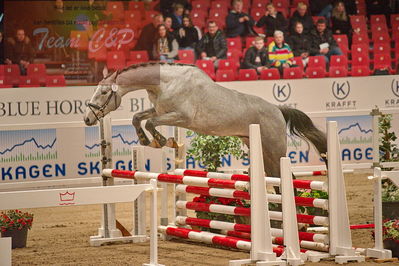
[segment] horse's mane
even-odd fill
[[[196,65],[190,64],[176,63],[172,63],[156,61],[149,61],[151,62],[140,63],[131,65],[124,68],[116,71],[117,75],[118,75],[124,72],[134,69],[145,67],[158,65],[160,66],[164,65],[175,66],[186,66],[197,67]],[[113,72],[109,74],[103,79],[107,79],[108,78],[116,72]]]

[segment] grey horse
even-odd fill
[[[287,145],[286,135],[288,126],[291,133],[308,140],[313,144],[324,159],[327,149],[326,135],[315,127],[310,118],[302,112],[296,109],[277,106],[266,101],[259,97],[242,93],[220,86],[211,79],[201,70],[195,66],[183,64],[154,62],[134,65],[110,74],[100,82],[86,109],[84,120],[87,126],[94,125],[96,121],[108,113],[118,108],[124,95],[129,92],[142,89],[146,90],[153,107],[149,109],[134,115],[132,123],[136,130],[141,145],[151,145],[141,125],[141,121],[146,120],[145,127],[159,146],[164,146],[167,141],[155,128],[164,125],[181,127],[208,135],[227,136],[239,136],[248,147],[249,139],[249,124],[260,124],[265,171],[268,176],[280,176],[279,160],[286,155]]]

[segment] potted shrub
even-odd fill
[[[28,229],[31,229],[32,224],[33,220],[33,214],[27,212],[23,212],[19,210],[9,210],[0,214],[0,228],[2,237],[12,237],[12,248],[19,248],[26,247]]]
[[[238,159],[243,158],[244,152],[242,149],[242,142],[238,137],[224,136],[223,137],[217,136],[212,136],[196,133],[192,131],[187,131],[187,136],[192,137],[190,144],[191,146],[187,152],[187,158],[192,157],[203,164],[207,171],[215,172],[221,165],[221,158],[229,154]],[[201,195],[194,198],[193,201],[211,204],[221,204],[235,206],[244,206],[244,202],[239,200]],[[233,222],[239,218],[235,217],[234,215],[220,214],[201,211],[196,211],[197,218]],[[200,228],[204,231],[208,230],[209,231],[218,233],[221,231],[207,228]]]
[[[399,150],[397,146],[394,142],[397,138],[395,132],[391,131],[391,125],[392,115],[382,115],[379,121],[379,134],[381,135],[380,140],[379,150],[380,154],[380,162],[395,162],[399,161]],[[399,219],[399,189],[388,179],[384,179],[386,180],[382,180],[382,197],[383,219]],[[385,167],[384,171],[388,171],[393,169],[386,169]]]
[[[399,257],[399,219],[392,219],[390,220],[385,220],[383,224],[383,240],[384,248],[389,249],[392,251],[392,256],[395,257]]]

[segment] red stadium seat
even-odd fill
[[[271,69],[265,69],[261,71],[260,75],[260,79],[263,80],[275,80],[280,79],[280,74],[278,69],[274,68],[269,68]]]
[[[242,50],[242,44],[241,39],[240,37],[236,37],[234,38],[227,38],[227,46],[229,49],[233,49]]]
[[[229,2],[225,1],[212,1],[211,4],[211,9],[215,9],[224,10],[227,12],[228,9],[230,5],[229,6]]]
[[[263,14],[265,13],[266,7],[267,2],[263,0],[253,0],[252,2],[251,11],[252,13],[252,9],[261,9],[263,10]]]
[[[324,68],[319,66],[312,67],[308,66],[305,73],[308,78],[324,78],[326,75],[326,70],[324,66]]]
[[[389,54],[378,54],[374,56],[374,70],[379,69],[386,69],[392,74],[394,74],[391,63],[391,58]]]
[[[39,83],[44,85],[46,82],[47,75],[46,70],[46,66],[43,64],[29,64],[27,70],[27,76],[32,77],[34,77]]]
[[[194,50],[179,50],[178,53],[179,60],[183,62],[184,63],[190,64],[194,64],[195,60]]]
[[[303,70],[299,67],[292,67],[290,68],[284,68],[283,71],[283,78],[286,79],[302,79],[303,77]]]
[[[386,25],[387,25],[385,15],[371,15],[370,18],[370,24],[373,25],[379,24]]]
[[[66,83],[64,75],[50,75],[52,76],[47,76],[46,85],[48,87],[62,87],[66,86]]]
[[[272,2],[276,9],[281,8],[285,8],[285,9],[289,8],[290,4],[288,3],[291,1],[287,0],[272,0]]]
[[[297,66],[299,67],[303,70],[304,69],[304,65],[302,59],[302,57],[298,56],[299,57],[295,57],[291,59],[291,62],[294,63],[292,64]]]
[[[355,66],[365,66],[369,68],[370,62],[369,56],[365,54],[360,54],[352,58],[352,67]]]
[[[157,12],[159,11],[147,10],[149,11],[145,11],[144,15],[145,13],[144,20],[145,20],[149,22],[151,22],[154,16],[155,16],[161,13]]]
[[[326,68],[326,64],[325,57],[323,56],[309,56],[309,61],[307,67],[310,68],[321,68],[325,70]]]
[[[148,52],[144,50],[142,51],[130,51],[129,62],[133,64],[141,63],[149,61],[149,59]]]
[[[144,12],[145,10],[145,6],[143,1],[129,1],[129,10],[133,10],[141,12]]]
[[[130,23],[134,25],[141,25],[142,15],[143,13],[137,10],[128,10],[124,12],[124,19],[125,23]]]
[[[346,55],[348,55],[349,47],[348,43],[348,39],[347,35],[343,34],[339,34],[341,35],[333,35],[334,38],[342,52]]]
[[[88,58],[90,59],[94,59],[96,61],[101,61],[103,62],[107,60],[107,50],[103,42],[95,42],[91,41],[89,44],[88,54]]]
[[[210,1],[206,0],[195,0],[191,2],[193,10],[194,9],[198,9],[196,10],[200,9],[208,11],[208,10],[210,7]]]
[[[351,72],[351,76],[369,76],[370,74],[370,70],[368,66],[353,66]]]
[[[250,36],[248,36],[248,38],[247,36],[245,40],[246,46],[244,47],[248,48],[252,46],[254,46],[254,42],[256,37]]]
[[[257,73],[255,69],[240,69],[239,72],[239,79],[240,81],[253,80],[257,80],[258,78],[258,77]]]
[[[372,35],[372,39],[374,43],[390,43],[391,41],[390,37],[388,33],[388,32],[383,31],[385,32],[373,32]]]
[[[205,11],[205,10],[199,9],[201,10],[193,10],[190,14],[190,15],[192,19],[193,20],[198,18],[204,20],[208,17],[208,12]],[[197,24],[193,24],[196,25],[197,27]]]
[[[399,22],[395,24],[393,24],[391,30],[392,28],[392,40],[399,40]]]
[[[196,63],[197,66],[201,69],[213,79],[215,79],[215,72],[214,63],[212,61],[208,60],[197,60]]]
[[[86,51],[88,48],[89,41],[88,34],[87,32],[83,31],[71,31],[70,34],[71,42],[70,47],[79,50]]]
[[[391,27],[393,27],[394,25],[398,25],[399,23],[399,14],[392,14],[390,15],[390,19]]]
[[[257,21],[262,17],[264,16],[265,12],[265,8],[260,8],[256,7],[251,9],[251,13],[250,13],[254,20]],[[263,32],[263,29],[262,30]]]
[[[353,44],[351,48],[351,50],[352,60],[358,56],[363,55],[369,56],[369,48],[368,44]]]
[[[216,20],[221,18],[224,19],[226,18],[228,11],[227,13],[227,8],[226,10],[218,9],[211,9],[209,12],[209,14],[208,19],[211,20]]]
[[[111,51],[107,53],[107,65],[108,69],[110,69],[115,70],[124,68],[126,64],[126,57],[124,52],[122,51]]]
[[[40,87],[40,84],[37,78],[38,77],[21,76],[20,81],[19,87]]]
[[[115,1],[111,2],[107,2],[106,9],[105,13],[108,15],[112,15],[112,19],[115,20],[122,20],[124,17],[124,6],[122,1]]]
[[[348,76],[348,71],[347,67],[339,66],[330,66],[329,73],[329,77],[344,77]]]
[[[8,84],[12,85],[14,86],[19,84],[20,80],[20,70],[18,65],[14,64],[12,65],[4,65],[4,69],[5,83]]]
[[[390,44],[388,43],[375,43],[373,49],[374,56],[378,54],[388,54],[386,55],[390,56],[391,50]]]
[[[368,45],[370,41],[369,40],[367,33],[359,34],[361,33],[357,34],[355,32],[352,36],[352,45],[355,44],[364,44]]]
[[[347,68],[348,66],[348,58],[344,55],[332,55],[330,58],[330,67],[334,66],[339,67],[343,67]]]
[[[235,79],[235,74],[233,70],[229,69],[223,69],[225,70],[218,69],[216,73],[216,80],[217,82],[221,82],[234,81]]]
[[[219,62],[218,69],[223,70],[232,69],[230,70],[236,71],[239,67],[239,61],[237,61],[233,59],[220,59]]]
[[[366,19],[366,17],[362,15],[351,15],[350,17],[350,21],[352,26],[360,23],[361,24],[365,24],[365,25],[367,24]]]
[[[228,49],[227,54],[227,59],[232,59],[236,61],[239,61],[240,59],[243,55],[243,54],[240,50],[234,49]]]

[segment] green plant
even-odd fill
[[[9,210],[0,214],[0,228],[2,232],[8,231],[11,230],[16,230],[14,229],[20,230],[26,227],[29,229],[31,228],[33,220],[33,214],[27,212],[23,212],[19,210]]]
[[[298,190],[296,194],[300,197],[313,198],[324,199],[328,199],[328,193],[326,192],[321,191],[317,190]],[[311,215],[324,215],[324,216],[328,215],[328,212],[325,210],[321,210],[321,214],[319,208],[311,207],[298,206],[298,208],[301,213],[305,213]]]
[[[380,162],[395,162],[399,161],[399,150],[395,142],[397,138],[395,132],[391,131],[391,127],[392,115],[386,114],[388,115],[382,115],[379,120],[379,134],[381,135],[379,140],[380,142],[379,148],[380,158]],[[388,179],[382,180],[382,200],[385,202],[395,201],[399,201],[399,189],[395,185],[395,184]],[[385,168],[382,170],[392,170],[392,168]]]
[[[386,240],[390,239],[396,241],[399,245],[399,220],[395,219],[396,220],[390,220],[384,221],[383,228],[383,239]]]
[[[244,152],[242,149],[242,144],[241,140],[237,137],[227,136],[219,137],[221,136],[211,136],[198,133],[194,133],[193,131],[187,131],[187,136],[192,137],[191,143],[191,148],[187,152],[187,157],[192,157],[196,160],[200,161],[206,167],[207,171],[216,171],[221,165],[221,158],[226,155],[231,155],[237,159],[240,159],[244,157]]]

